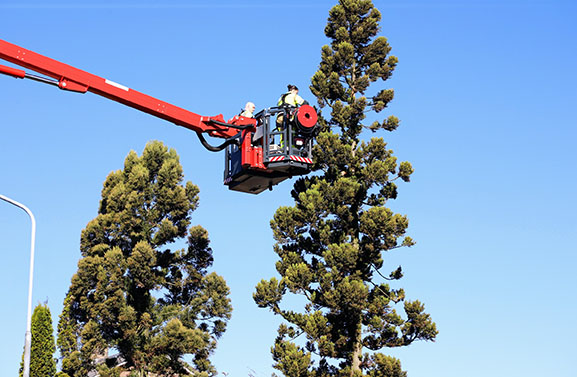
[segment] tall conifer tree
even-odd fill
[[[271,223],[276,244],[274,248],[280,259],[275,265],[282,278],[260,281],[253,298],[260,307],[267,307],[289,323],[281,324],[272,350],[275,368],[287,376],[374,376],[401,377],[406,375],[398,360],[377,352],[386,347],[406,346],[417,340],[434,340],[437,333],[436,327],[420,302],[406,300],[404,289],[391,287],[386,281],[395,281],[403,277],[400,266],[389,273],[382,273],[385,253],[397,248],[413,246],[414,242],[406,233],[409,219],[386,208],[387,201],[397,197],[397,180],[408,182],[413,170],[409,162],[399,163],[382,138],[374,137],[367,141],[362,139],[363,131],[395,130],[399,123],[397,117],[377,118],[393,98],[394,90],[385,88],[371,89],[371,84],[381,83],[390,78],[397,64],[397,58],[389,54],[391,49],[386,38],[378,35],[381,15],[370,0],[341,0],[330,11],[325,33],[332,43],[323,47],[319,69],[312,78],[311,92],[317,97],[319,107],[330,110],[330,119],[319,118],[324,130],[318,135],[314,153],[317,175],[300,179],[295,184],[292,194],[295,206],[278,208]],[[303,312],[281,306],[281,301],[287,293],[303,295],[307,301]],[[404,314],[397,313],[394,306],[403,304]],[[367,114],[376,119],[367,126]]]
[[[107,355],[109,349],[115,349],[126,362],[124,369],[130,368],[142,376],[152,372],[162,375],[214,375],[215,371],[209,360],[217,339],[224,331],[232,309],[228,298],[229,290],[223,278],[207,271],[213,261],[207,230],[199,226],[190,226],[190,215],[198,206],[198,188],[190,182],[183,183],[183,174],[177,153],[158,142],[150,142],[145,148],[141,157],[131,151],[125,161],[123,170],[111,173],[105,181],[97,217],[88,223],[81,235],[81,255],[77,273],[73,276],[58,326],[58,346],[63,357],[62,370],[71,376],[84,376],[91,370],[98,368],[101,376],[117,374],[103,363],[97,367],[95,361]],[[194,366],[187,366],[180,358],[191,354]],[[175,243],[186,238],[187,247],[175,250]]]
[[[56,362],[54,355],[56,349],[55,345],[55,341],[53,333],[53,325],[50,310],[46,303],[37,305],[34,310],[31,319],[31,342],[30,365],[30,377],[52,377],[56,372]],[[23,374],[23,365],[21,365],[20,372],[21,377]]]

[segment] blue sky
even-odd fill
[[[568,0],[404,1],[374,1],[383,14],[382,29],[400,63],[387,87],[395,88],[395,99],[384,113],[402,119],[398,131],[382,134],[400,160],[409,160],[416,170],[411,182],[400,186],[400,196],[390,207],[410,217],[410,234],[417,246],[385,255],[390,270],[401,264],[405,275],[400,284],[409,298],[422,300],[440,329],[437,341],[384,352],[399,357],[410,376],[576,376],[573,362],[577,332],[576,256],[577,242],[576,110],[577,106],[577,3]],[[0,162],[0,193],[23,203],[33,211],[38,222],[34,304],[48,300],[56,325],[70,280],[76,269],[80,231],[96,215],[102,184],[108,173],[121,168],[130,149],[141,153],[148,140],[161,140],[179,153],[186,177],[201,188],[201,206],[191,219],[209,230],[215,257],[214,270],[225,277],[231,289],[235,312],[213,358],[218,370],[233,376],[267,376],[272,373],[270,352],[279,320],[253,303],[251,295],[259,279],[276,276],[269,222],[278,205],[291,205],[289,182],[256,197],[229,191],[222,184],[223,154],[206,152],[192,132],[91,94],[69,93],[31,81],[0,77]],[[195,1],[53,2],[0,0],[0,38],[203,115],[235,115],[248,99],[260,108],[272,106],[289,82],[298,85],[304,98],[315,101],[307,88],[319,62],[327,14],[336,1]],[[0,320],[5,326],[0,344],[0,376],[17,374],[24,343],[30,222],[23,211],[0,202],[0,283],[3,287]]]

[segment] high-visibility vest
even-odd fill
[[[288,93],[283,94],[279,100],[278,102],[278,106],[281,106],[282,104],[286,104],[294,106],[302,105],[304,103],[304,99],[297,94],[290,92],[286,92]]]

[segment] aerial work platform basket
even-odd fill
[[[314,137],[317,132],[317,114],[313,107],[306,105],[298,107],[288,106],[266,108],[255,115],[257,123],[256,132],[244,132],[239,143],[228,145],[225,154],[225,162],[224,183],[232,190],[257,194],[285,180],[293,177],[307,174],[311,171],[313,163],[312,156],[312,149]]]

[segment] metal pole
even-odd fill
[[[30,362],[31,340],[31,322],[32,300],[33,275],[34,263],[35,234],[36,230],[36,222],[33,214],[26,206],[7,197],[0,194],[0,199],[1,199],[22,209],[29,215],[32,224],[31,235],[30,263],[29,274],[28,304],[27,315],[27,320],[25,338],[25,343],[23,373],[23,377],[29,377],[30,371]]]

